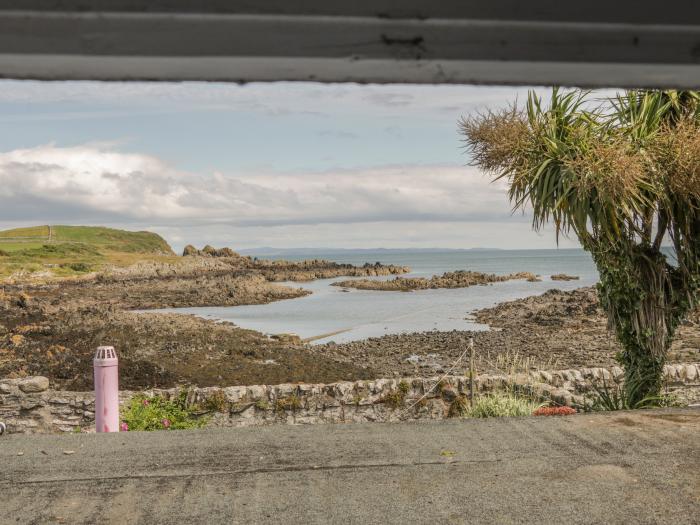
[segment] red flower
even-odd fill
[[[161,422],[164,428],[168,429],[171,425],[171,424],[170,420],[166,418],[167,419],[163,419]]]
[[[148,406],[150,403],[151,402],[147,399],[143,399],[142,402],[143,406]]]
[[[129,429],[128,425],[126,422],[122,422],[120,425],[120,431],[123,432],[127,432]]]
[[[574,409],[567,406],[562,406],[558,407],[542,407],[534,411],[533,414],[535,416],[548,416],[571,415],[578,412]]]

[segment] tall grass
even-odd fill
[[[526,396],[520,395],[513,391],[507,391],[503,392],[495,392],[480,396],[475,398],[473,406],[471,406],[468,399],[463,396],[457,398],[452,402],[449,412],[449,417],[465,417],[480,418],[503,417],[515,417],[530,416],[539,408],[545,406],[545,403],[537,402]]]
[[[501,417],[515,417],[528,416],[532,415],[534,411],[545,405],[525,397],[519,396],[512,392],[498,392],[492,393],[476,398],[473,406],[469,408],[467,413],[468,417],[480,418]]]

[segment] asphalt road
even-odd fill
[[[571,416],[564,418],[516,418],[496,420],[455,420],[427,423],[279,426],[175,432],[33,436],[13,435],[0,437],[0,523],[114,523],[175,524],[204,523],[642,523],[700,523],[700,409],[675,409]]]

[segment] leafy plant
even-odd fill
[[[677,326],[698,302],[700,286],[700,91],[656,91],[632,90],[603,102],[590,100],[586,91],[553,89],[548,107],[532,92],[523,110],[514,106],[499,112],[491,112],[462,120],[461,129],[474,164],[508,182],[510,199],[515,209],[532,210],[535,230],[552,221],[557,237],[573,232],[586,250],[592,254],[600,275],[599,296],[610,323],[623,347],[619,357],[625,370],[626,400],[632,407],[660,394],[665,359]],[[670,242],[673,253],[669,258],[661,248]]]
[[[173,400],[168,400],[160,396],[149,397],[142,395],[137,395],[132,398],[122,410],[121,418],[128,431],[136,431],[174,430],[200,428],[206,424],[208,418],[195,416],[193,409],[186,407],[185,396],[181,395]]]

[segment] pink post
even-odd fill
[[[118,359],[114,347],[108,346],[102,346],[97,349],[93,362],[94,370],[95,410],[96,432],[119,432],[118,364]]]

